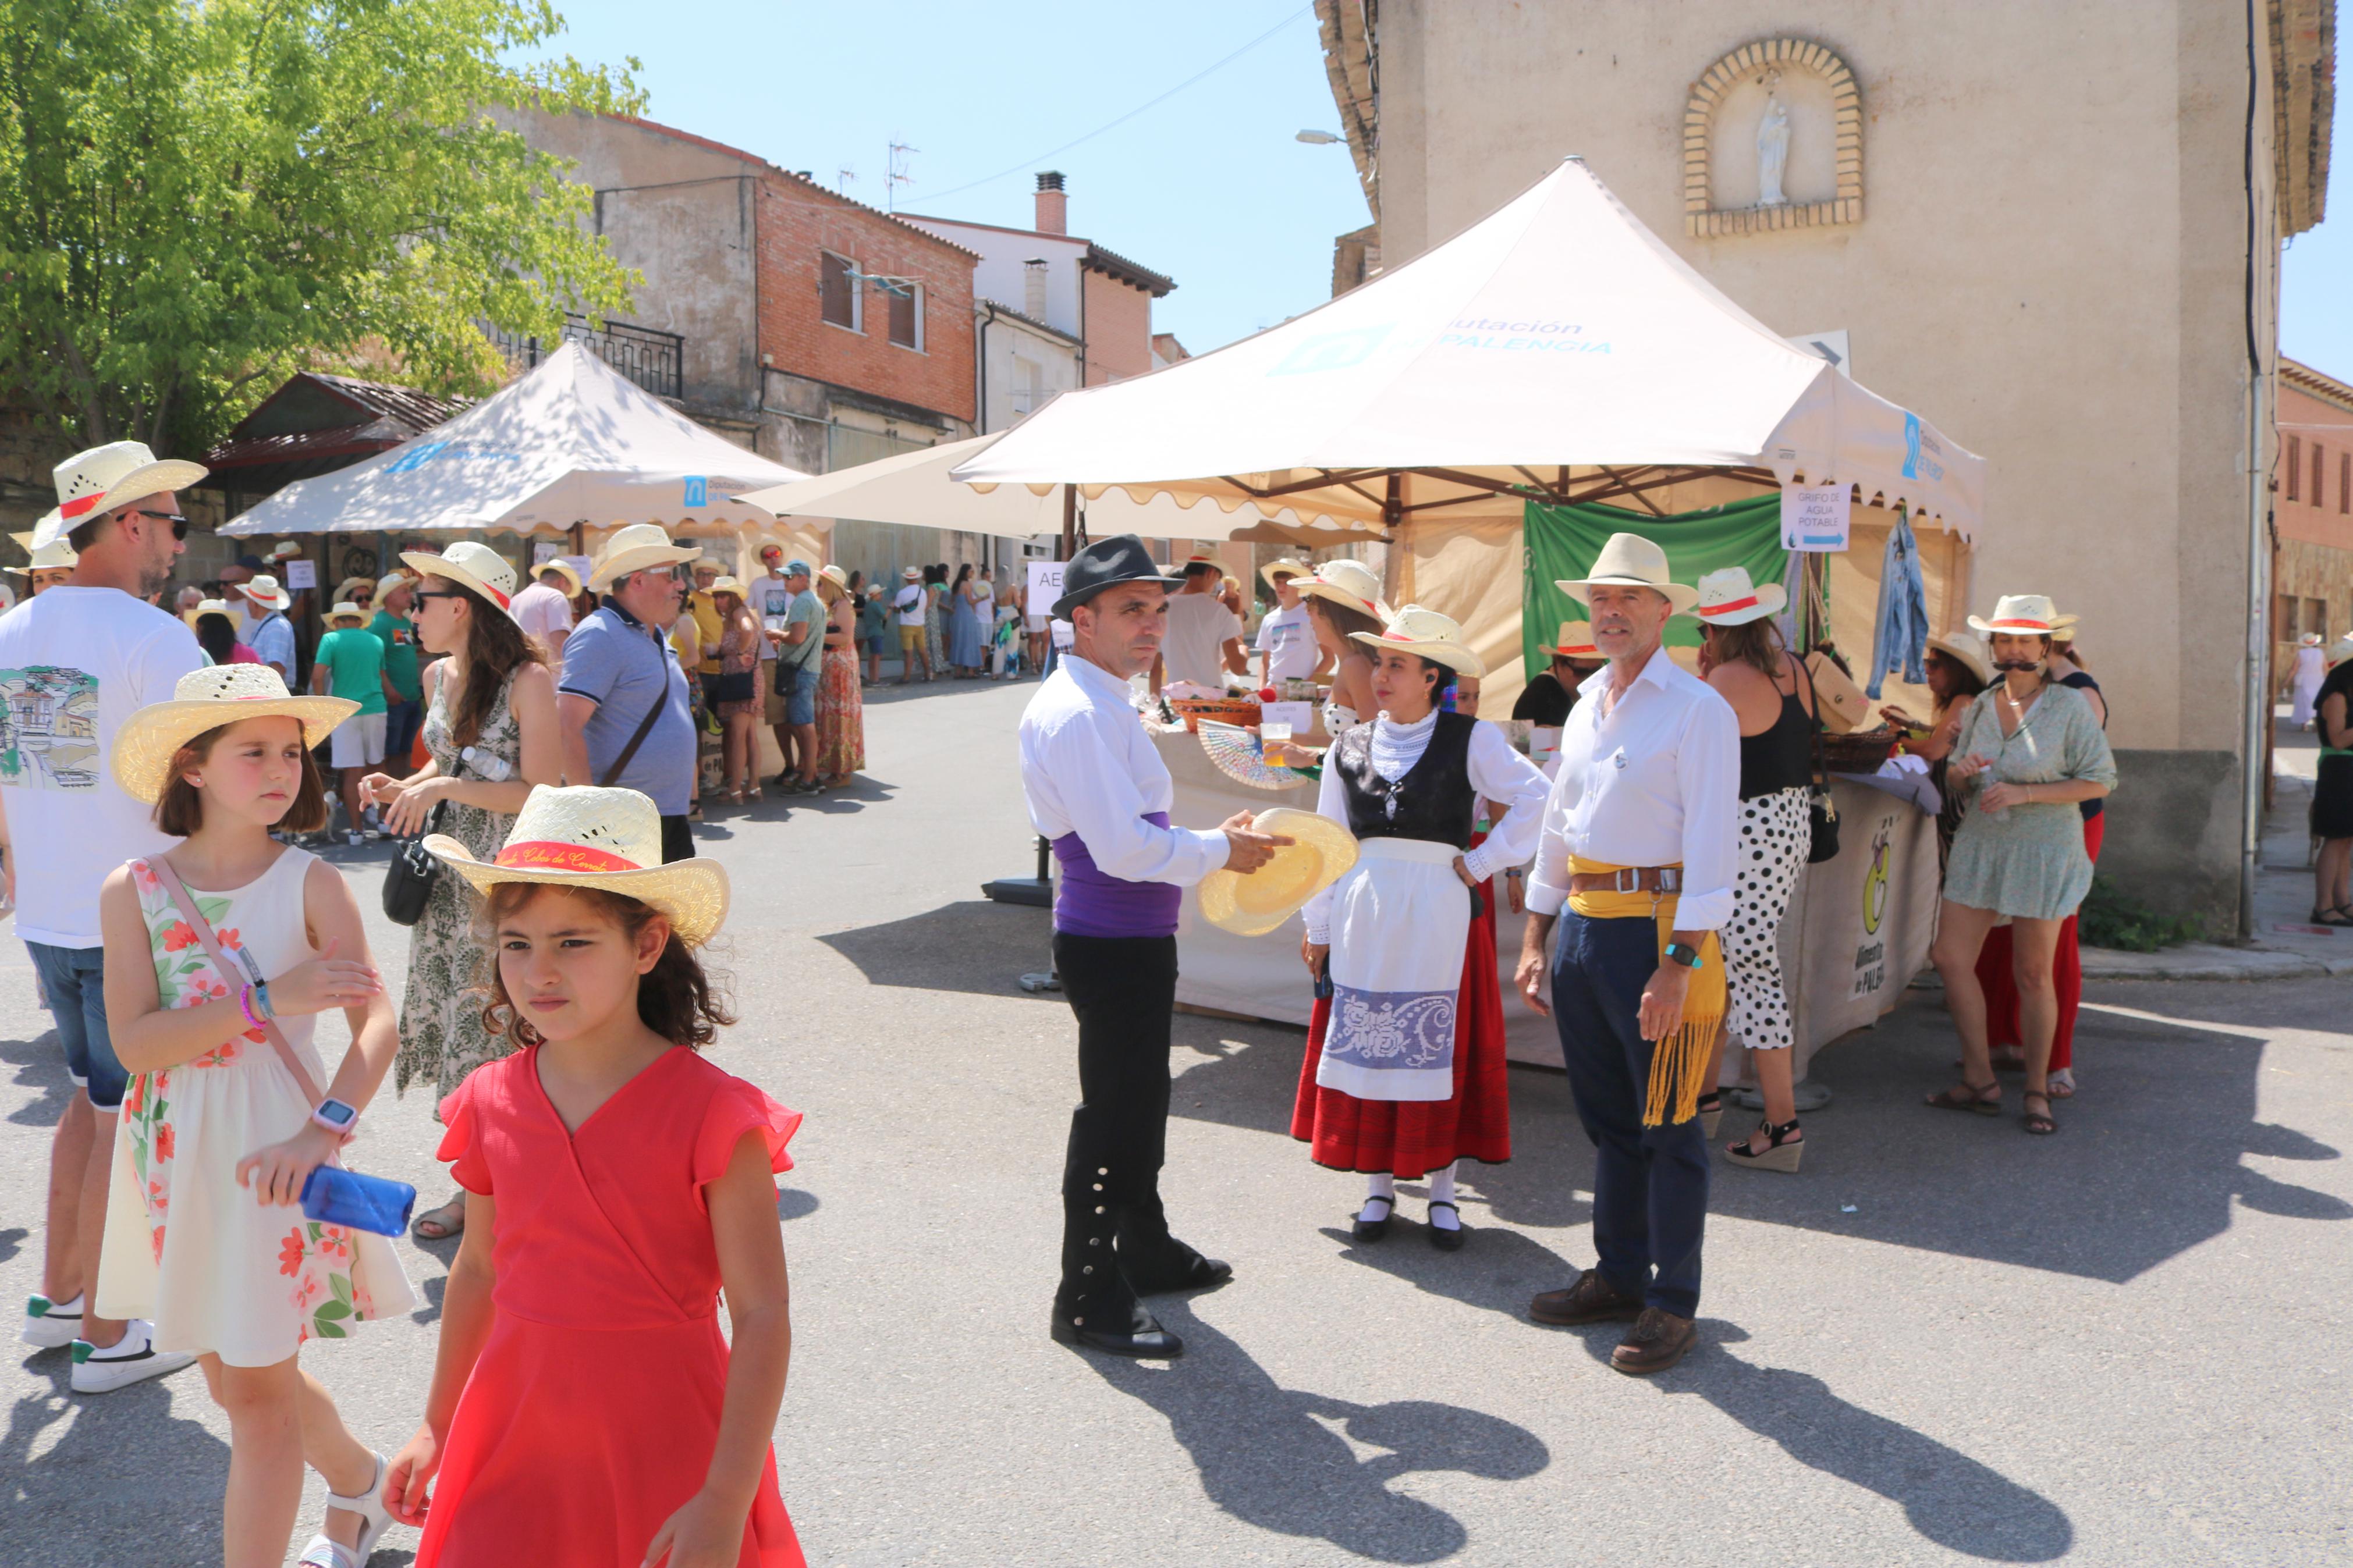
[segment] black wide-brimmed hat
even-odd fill
[[[1080,551],[1065,567],[1062,594],[1050,607],[1054,618],[1068,619],[1074,609],[1105,589],[1126,583],[1153,583],[1169,590],[1183,586],[1184,577],[1166,575],[1138,536],[1120,535],[1095,541]]]

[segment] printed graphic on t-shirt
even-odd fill
[[[34,666],[0,670],[0,785],[74,791],[94,790],[99,784],[99,682],[95,676],[69,667]]]

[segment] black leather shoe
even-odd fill
[[[1432,1247],[1439,1250],[1450,1252],[1458,1251],[1464,1246],[1467,1233],[1459,1224],[1459,1208],[1451,1201],[1433,1200],[1429,1206],[1431,1211],[1443,1207],[1455,1212],[1458,1223],[1454,1228],[1440,1227],[1432,1222],[1428,1227],[1429,1238]]]
[[[1054,1341],[1070,1346],[1140,1359],[1175,1359],[1183,1353],[1182,1341],[1161,1327],[1145,1308],[1136,1302],[1124,1315],[1113,1310],[1101,1317],[1082,1304],[1070,1312],[1057,1305],[1050,1319],[1050,1334]]]
[[[1173,1237],[1140,1256],[1123,1247],[1118,1253],[1119,1263],[1131,1287],[1139,1296],[1202,1289],[1223,1284],[1233,1276],[1230,1263],[1208,1258]]]
[[[1394,1210],[1394,1199],[1376,1196],[1366,1198],[1366,1207],[1375,1201],[1388,1205],[1378,1219],[1367,1220],[1362,1217],[1362,1208],[1352,1225],[1352,1234],[1356,1240],[1377,1243],[1387,1235]]]

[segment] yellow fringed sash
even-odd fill
[[[1715,1037],[1728,1007],[1726,977],[1718,934],[1710,931],[1699,944],[1704,963],[1689,978],[1681,1024],[1668,1039],[1655,1043],[1642,1120],[1645,1128],[1689,1121],[1694,1116]],[[1571,893],[1568,905],[1580,915],[1589,919],[1654,918],[1659,961],[1671,940],[1679,902],[1678,894],[1597,890]],[[1626,868],[1572,856],[1570,870],[1577,875],[1610,875]]]

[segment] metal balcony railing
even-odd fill
[[[635,384],[654,395],[675,399],[682,397],[683,335],[612,321],[598,330],[583,316],[567,312],[560,341],[580,344]],[[490,341],[513,363],[526,370],[537,366],[543,356],[559,345],[533,335],[519,335],[485,324],[483,329]]]

